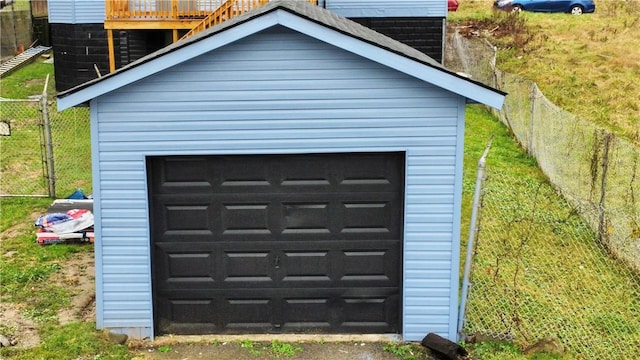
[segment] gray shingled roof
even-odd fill
[[[460,75],[446,68],[429,56],[407,45],[318,6],[312,4],[305,0],[272,0],[266,4],[201,32],[181,41],[169,45],[119,69],[114,72],[99,78],[84,83],[58,94],[58,98],[61,98],[97,83],[107,78],[117,75],[174,51],[225,31],[246,22],[276,10],[283,10],[344,34],[379,47],[455,76],[472,82],[489,89],[501,92],[486,85]]]

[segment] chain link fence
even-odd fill
[[[48,183],[48,169],[46,160],[44,122],[42,111],[43,105],[41,96],[34,97],[36,98],[20,100],[0,99],[0,164],[0,196],[48,196],[49,192]]]
[[[71,108],[58,113],[56,102],[48,102],[54,162],[55,197],[66,197],[78,189],[82,189],[85,194],[92,194],[92,187],[91,143],[90,136],[90,116],[88,107]]]
[[[35,196],[66,197],[79,187],[86,193],[91,193],[91,162],[89,108],[73,108],[58,113],[56,103],[49,100],[43,91],[43,95],[36,95],[29,99],[18,100],[10,99],[0,99],[0,183],[0,196]]]
[[[556,190],[544,179],[516,177],[489,168],[482,192],[480,219],[472,266],[471,287],[468,298],[464,333],[502,340],[512,340],[524,347],[542,339],[557,338],[566,351],[582,359],[640,359],[640,277],[632,268],[610,256],[608,248],[598,243],[598,234],[575,208],[558,196]]]
[[[490,169],[483,192],[480,227],[471,278],[472,285],[467,305],[465,334],[487,334],[500,339],[512,339],[523,345],[542,338],[555,337],[572,353],[583,359],[635,359],[640,357],[640,149],[612,133],[559,108],[548,100],[533,82],[495,69],[495,48],[485,40],[467,38],[453,32],[448,38],[445,65],[508,93],[504,107],[496,115],[511,131],[525,150],[534,157],[548,179],[515,179]],[[562,194],[566,203],[555,201],[557,191]]]

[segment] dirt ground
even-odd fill
[[[65,261],[65,266],[50,279],[58,285],[72,290],[71,306],[62,309],[58,314],[58,318],[61,325],[77,321],[95,321],[95,291],[94,287],[95,273],[93,251],[75,253],[71,258]],[[11,340],[15,341],[17,347],[24,348],[30,348],[38,345],[41,340],[39,336],[35,322],[22,314],[22,305],[8,302],[0,301],[0,326],[8,329],[12,329]],[[29,227],[29,223],[22,223],[8,229],[2,234],[2,238],[8,238],[18,233],[23,232],[25,228]],[[1,252],[0,256],[8,257],[15,256],[14,251]],[[29,216],[34,222],[40,214],[35,212]],[[2,244],[0,238],[0,250]]]
[[[254,343],[252,348],[243,347],[242,342],[236,341],[223,342],[187,343],[174,343],[170,345],[158,346],[143,346],[137,349],[135,355],[134,360],[152,360],[177,359],[186,360],[199,359],[203,360],[212,359],[255,360],[280,359],[307,360],[338,360],[342,359],[357,360],[397,360],[403,358],[382,348],[388,343],[384,342],[354,341],[338,342],[320,342],[320,337],[315,341],[294,341],[286,342],[298,348],[293,356],[272,352],[269,342],[262,342]],[[417,360],[435,359],[423,351],[413,353]]]
[[[77,253],[70,259],[66,261],[65,265],[55,277],[55,282],[59,285],[71,289],[73,293],[71,305],[61,310],[58,314],[59,321],[61,325],[77,321],[95,321],[95,299],[94,282],[95,276],[93,256],[92,252]],[[0,325],[17,330],[12,336],[12,340],[15,340],[18,347],[29,348],[38,345],[40,340],[35,323],[21,314],[21,305],[7,302],[0,302]],[[12,254],[6,252],[3,256],[11,256]]]

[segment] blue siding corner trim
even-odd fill
[[[90,122],[91,140],[92,174],[92,185],[94,201],[93,209],[94,215],[94,236],[95,268],[96,306],[96,326],[99,330],[104,328],[104,298],[103,300],[104,289],[103,285],[104,279],[104,275],[102,267],[102,259],[103,253],[101,232],[102,234],[101,218],[102,210],[102,206],[100,201],[101,193],[100,181],[97,175],[100,173],[99,138],[98,125],[97,121],[93,120]],[[90,102],[90,119],[97,119],[99,112],[99,102],[95,99]]]

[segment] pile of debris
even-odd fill
[[[34,224],[37,228],[36,237],[38,243],[43,245],[50,244],[68,242],[94,242],[94,230],[93,199],[86,197],[80,189],[67,198],[55,200],[47,210],[45,215],[39,217]]]

